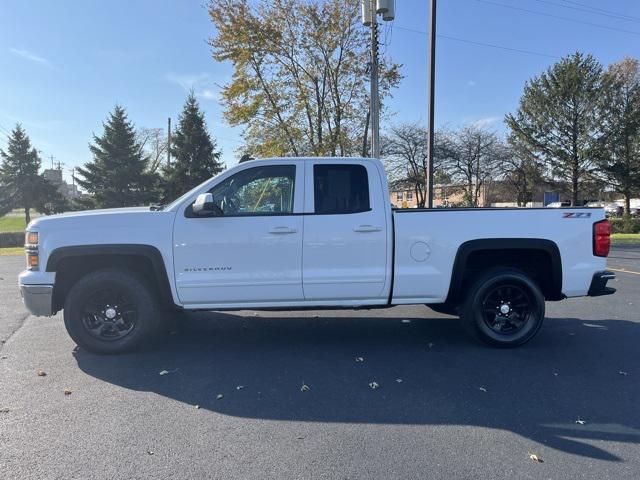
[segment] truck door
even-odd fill
[[[181,301],[187,305],[289,302],[303,300],[301,267],[302,257],[302,216],[304,169],[304,162],[296,163],[282,161],[274,164],[253,165],[228,176],[209,190],[220,209],[215,216],[201,217],[189,213],[190,207],[178,212],[174,226],[174,262],[178,294]]]
[[[344,299],[359,300],[379,298],[385,289],[387,257],[387,219],[383,202],[390,199],[383,199],[379,175],[374,165],[366,161],[350,163],[342,162],[319,161],[307,164],[306,176],[303,248],[303,287],[305,300],[327,300]]]

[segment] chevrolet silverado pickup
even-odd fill
[[[471,333],[492,346],[518,346],[530,340],[540,329],[545,315],[545,303],[570,297],[607,295],[616,291],[605,284],[615,275],[604,268],[610,245],[610,227],[602,209],[590,208],[490,208],[392,209],[384,167],[378,160],[353,158],[275,158],[243,162],[205,182],[164,207],[125,208],[77,212],[38,218],[28,225],[25,243],[27,267],[19,276],[19,286],[26,308],[35,315],[50,316],[63,309],[66,329],[77,345],[94,352],[114,353],[132,349],[163,327],[163,320],[176,310],[372,308],[409,304],[426,304],[436,311],[461,316]]]

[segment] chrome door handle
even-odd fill
[[[278,226],[280,227],[275,227],[269,230],[269,233],[274,234],[290,234],[297,233],[297,229],[292,228],[284,226]]]
[[[378,232],[383,230],[383,228],[378,226],[368,225],[361,225],[355,228],[354,227],[354,232]]]

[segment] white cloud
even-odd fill
[[[495,116],[488,116],[490,117],[481,118],[477,120],[470,122],[471,125],[477,128],[487,128],[493,125],[501,120],[501,117]]]
[[[24,49],[10,48],[11,53],[24,59],[50,67],[51,67],[51,63],[46,59],[34,53]]]
[[[209,99],[207,100],[215,99],[216,97],[215,93],[212,90],[208,89],[203,89],[199,94],[202,98]]]
[[[197,97],[207,100],[213,100],[217,98],[216,92],[210,88],[216,85],[216,80],[206,73],[196,74],[176,74],[170,73],[164,76],[166,80],[179,86],[187,92],[193,90]]]

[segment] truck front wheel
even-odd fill
[[[161,323],[155,300],[148,286],[134,272],[118,269],[102,269],[85,275],[71,288],[65,300],[64,309],[64,320],[66,329],[74,341],[82,348],[95,353],[108,354],[120,353],[138,347],[144,340],[149,339]]]
[[[462,309],[463,319],[474,336],[491,345],[501,347],[513,347],[521,345],[532,339],[541,327],[544,319],[545,311],[544,296],[536,283],[524,273],[518,270],[507,268],[498,268],[485,273],[473,283]]]

